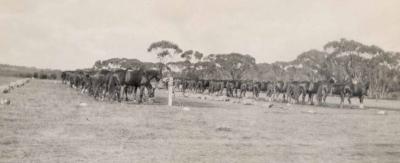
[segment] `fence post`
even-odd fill
[[[173,91],[173,77],[169,77],[168,82],[168,106],[172,106]]]

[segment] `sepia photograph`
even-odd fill
[[[0,0],[0,163],[137,163],[141,162],[180,163],[202,162],[209,163],[400,163],[400,0],[160,0]]]

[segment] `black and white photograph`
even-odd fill
[[[167,0],[0,0],[0,163],[185,163],[199,162],[213,163],[400,163],[400,0]]]

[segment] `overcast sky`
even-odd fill
[[[169,40],[176,43],[184,50],[192,49],[200,51],[206,54],[236,52],[253,55],[258,63],[263,62],[285,61],[292,60],[299,54],[310,49],[321,49],[326,42],[342,38],[353,39],[366,44],[375,44],[387,50],[394,51],[400,51],[400,0],[236,0],[87,0],[0,0],[0,63],[49,68],[69,69],[91,67],[95,61],[116,57],[137,58],[144,61],[156,61],[155,55],[146,51],[150,43],[161,40]]]

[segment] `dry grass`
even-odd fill
[[[0,76],[0,87],[1,85],[10,84],[8,83],[16,81],[22,78],[12,77]]]
[[[11,99],[12,104],[8,106],[0,106],[0,162],[308,162],[397,162],[400,158],[400,128],[398,124],[400,120],[400,113],[396,110],[387,110],[387,115],[378,115],[376,109],[338,109],[334,108],[276,104],[271,108],[264,107],[260,102],[255,105],[246,105],[193,98],[177,97],[175,107],[166,107],[166,92],[160,92],[153,105],[138,105],[122,103],[98,102],[89,97],[80,94],[64,85],[48,81],[33,80],[27,85],[8,94],[0,94],[0,97],[6,97]],[[89,105],[84,108],[78,105],[83,101]],[[189,106],[189,110],[182,109]]]

